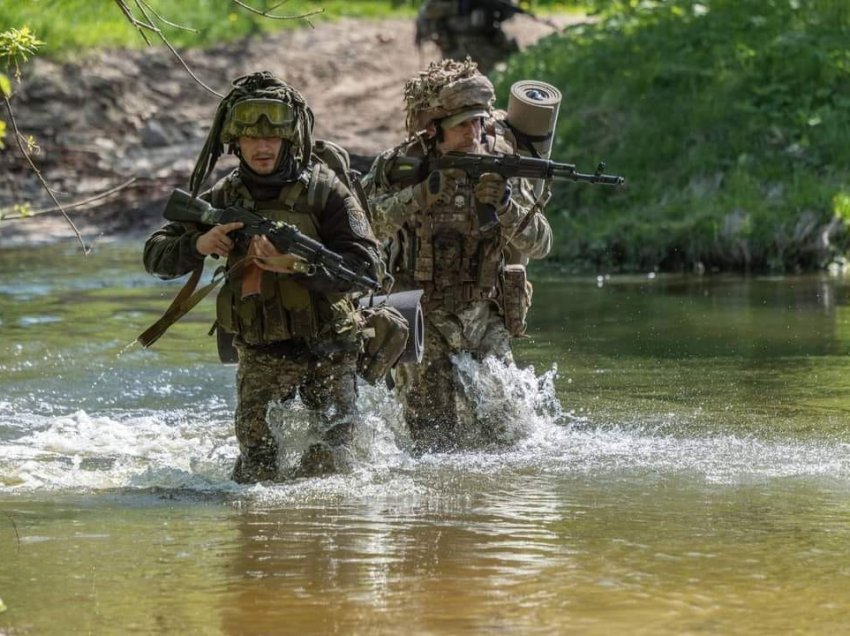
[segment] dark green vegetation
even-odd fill
[[[815,270],[843,258],[850,245],[845,223],[850,217],[850,46],[850,3],[845,0],[591,0],[601,21],[568,29],[511,60],[506,72],[496,77],[502,105],[514,80],[534,78],[561,87],[564,96],[553,159],[575,163],[584,171],[592,171],[599,159],[607,160],[609,172],[626,175],[629,184],[621,191],[582,185],[559,184],[548,210],[557,234],[553,257],[575,270],[632,271],[689,269],[767,271]],[[28,26],[45,45],[38,54],[66,55],[95,46],[144,46],[144,42],[112,1],[33,0],[0,3],[0,31]],[[204,46],[281,28],[305,27],[305,20],[269,20],[224,0],[150,1],[150,6],[171,23],[193,26],[194,33],[162,24],[164,34],[177,46]],[[323,9],[309,20],[333,19],[344,15],[362,17],[415,16],[417,0],[288,0],[273,13],[296,16]],[[576,1],[534,0],[530,8],[541,13],[576,9]],[[252,7],[273,7],[279,0],[251,0]]]
[[[512,82],[531,77],[558,85],[564,93],[553,157],[591,171],[599,159],[606,159],[609,171],[627,175],[628,187],[621,192],[579,185],[558,186],[550,211],[557,234],[555,257],[577,269],[628,270],[705,268],[780,271],[820,268],[844,254],[850,241],[843,222],[850,218],[850,4],[842,0],[688,0],[642,3],[640,10],[628,8],[634,1],[609,1],[600,23],[572,28],[513,59],[506,73],[498,78],[500,98],[506,99]]]

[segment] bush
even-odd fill
[[[596,3],[603,9],[600,22],[573,27],[512,59],[505,73],[496,78],[500,94],[505,100],[512,82],[530,77],[554,84],[564,92],[552,158],[592,169],[598,159],[607,159],[609,171],[627,176],[627,187],[619,192],[587,185],[558,185],[551,208],[558,233],[554,257],[577,264],[631,270],[691,268],[698,263],[718,269],[809,269],[824,266],[847,242],[843,223],[832,223],[835,215],[847,216],[850,155],[850,3],[828,0],[677,0],[642,3],[638,10],[627,0]]]

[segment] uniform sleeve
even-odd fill
[[[387,183],[383,173],[389,157],[393,151],[388,151],[378,156],[367,174],[362,178],[362,183],[367,196],[372,214],[373,228],[378,238],[382,240],[387,240],[394,236],[401,227],[419,211],[419,206],[414,197],[412,186],[400,187],[394,187]]]
[[[551,249],[552,239],[552,233],[551,228],[543,212],[542,207],[536,200],[531,184],[526,179],[511,179],[512,193],[510,202],[505,211],[499,215],[499,220],[508,245],[516,252],[529,259],[541,259],[548,255]]]
[[[204,262],[205,256],[199,253],[195,247],[199,236],[210,229],[206,226],[197,226],[193,224],[174,222],[169,222],[153,233],[146,241],[143,252],[143,261],[146,271],[151,274],[163,279],[171,279],[180,277],[192,271]],[[206,191],[198,197],[210,203],[211,197],[211,191]]]
[[[204,256],[199,253],[195,247],[198,238],[203,232],[181,223],[168,223],[151,235],[147,240],[144,247],[143,260],[146,272],[164,279],[170,279],[182,276],[192,271],[204,262]]]
[[[341,255],[348,268],[380,281],[384,279],[384,268],[380,255],[380,247],[365,213],[355,195],[339,180],[335,180],[325,208],[320,217],[318,230],[320,241],[329,249]],[[300,282],[314,290],[326,293],[331,292],[346,292],[351,290],[351,285],[325,272],[320,271],[311,276],[300,277]]]

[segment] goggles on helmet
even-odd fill
[[[272,127],[291,127],[295,120],[295,115],[290,105],[279,100],[258,98],[240,101],[233,106],[230,118],[232,123],[239,127],[248,127],[257,125],[264,116]]]

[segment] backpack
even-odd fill
[[[322,164],[331,169],[337,178],[356,196],[370,223],[372,222],[372,216],[367,196],[360,182],[360,173],[352,169],[349,153],[337,143],[322,139],[318,139],[313,142],[312,154]],[[319,180],[315,194],[308,192],[308,198],[311,194],[318,197],[321,209],[323,209],[330,194],[332,183],[326,180]]]

